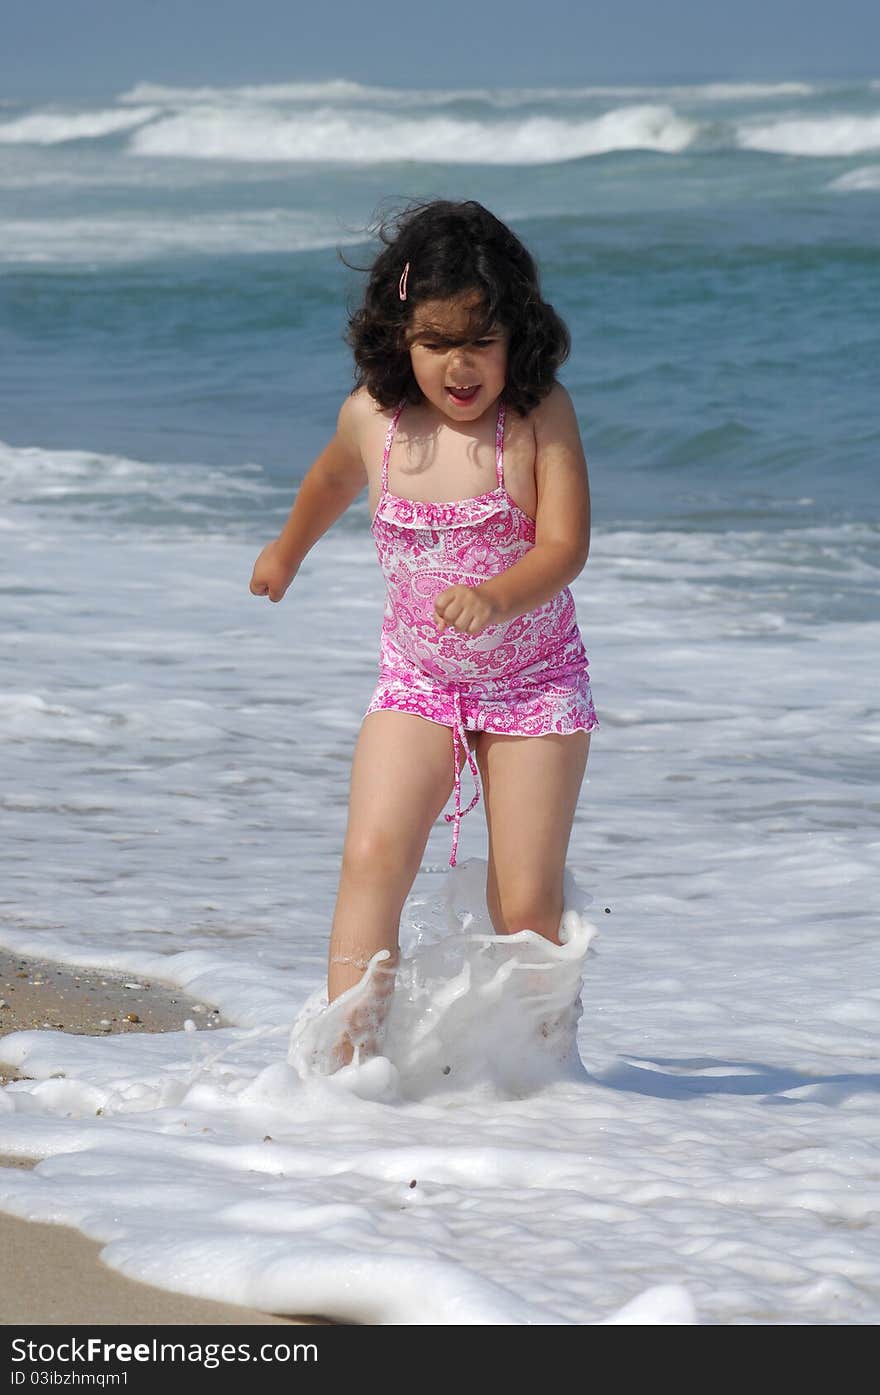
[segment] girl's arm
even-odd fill
[[[507,570],[473,588],[455,587],[451,591],[469,590],[477,607],[483,602],[488,616],[472,616],[472,624],[460,626],[475,634],[488,625],[507,622],[548,602],[579,574],[588,560],[590,541],[590,501],[588,471],[573,403],[567,390],[558,382],[533,414],[537,448],[535,468],[538,500],[535,545]],[[457,623],[449,613],[457,608],[448,590],[436,598],[440,628]],[[449,597],[451,604],[447,606],[443,597]],[[465,610],[459,616],[465,621]]]
[[[354,395],[345,399],[338,416],[336,433],[305,475],[288,518],[280,535],[263,549],[254,567],[249,589],[256,595],[267,595],[273,603],[281,600],[309,550],[352,503],[368,482],[360,446],[360,403]]]

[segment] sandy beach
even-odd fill
[[[101,1246],[67,1226],[26,1222],[0,1211],[0,1245],[6,1262],[0,1267],[0,1321],[5,1325],[65,1324],[150,1325],[276,1325],[326,1322],[322,1317],[274,1315],[231,1304],[218,1303],[171,1293],[121,1276],[100,1262]],[[188,1019],[201,1031],[224,1024],[215,1007],[186,997],[180,990],[130,976],[122,978],[100,971],[74,968],[0,950],[0,1035],[33,1028],[94,1035],[181,1030]],[[0,1039],[0,1089],[18,1076],[14,1067],[4,1064]],[[0,1155],[1,1166],[32,1167],[36,1160]]]

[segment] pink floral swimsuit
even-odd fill
[[[390,423],[385,440],[380,498],[371,525],[387,587],[380,651],[380,677],[365,715],[388,708],[414,714],[452,728],[455,812],[444,817],[454,823],[450,866],[455,866],[461,818],[477,804],[480,792],[478,766],[467,746],[466,729],[518,735],[566,734],[599,726],[590,689],[587,657],[577,623],[573,599],[568,586],[543,605],[505,623],[491,625],[476,635],[435,627],[434,598],[453,584],[476,586],[512,566],[535,545],[535,521],[516,505],[503,484],[504,403],[499,404],[496,432],[496,490],[449,503],[404,499],[388,491],[388,462],[395,430],[405,403],[399,404]],[[476,792],[468,808],[462,812],[458,744],[467,752]]]

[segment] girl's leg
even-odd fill
[[[392,951],[389,969],[396,963],[400,913],[420,867],[430,830],[453,790],[451,728],[408,713],[388,710],[373,712],[364,718],[355,748],[351,776],[348,822],[342,857],[341,874],[331,934],[328,979],[328,1003],[359,981],[370,958],[382,948]],[[345,1057],[352,1058],[350,1044]],[[386,986],[394,986],[390,975]]]
[[[476,743],[476,756],[481,775],[489,837],[489,860],[487,880],[487,905],[497,934],[511,934],[527,927],[557,943],[563,905],[563,877],[572,824],[588,757],[590,733],[580,731],[565,735],[553,733],[534,737],[512,736],[480,731]]]

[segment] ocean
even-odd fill
[[[880,358],[880,80],[423,91],[337,81],[233,88],[138,86],[86,105],[0,101],[0,732],[0,943],[16,951],[164,979],[218,1005],[233,1026],[206,1033],[88,1039],[45,1030],[4,1038],[1,1055],[28,1075],[0,1092],[0,1151],[44,1158],[35,1172],[0,1172],[0,1206],[23,1216],[64,1221],[103,1241],[107,1263],[166,1288],[281,1310],[384,1323],[875,1323],[880,1315],[875,937],[877,901],[878,373]],[[570,942],[536,969],[530,931],[511,948],[514,984],[545,971],[564,999],[584,980],[575,1052],[536,1073],[517,1034],[530,998],[498,992],[479,894],[488,841],[478,812],[463,823],[457,873],[447,870],[449,825],[436,823],[400,929],[431,1022],[400,1019],[396,1058],[327,1077],[305,1049],[324,977],[355,736],[376,679],[383,592],[363,495],[314,548],[280,607],[248,594],[253,559],[280,526],[354,379],[344,335],[384,211],[427,197],[477,198],[513,227],[539,260],[544,293],[569,324],[574,349],[560,376],[575,401],[590,469],[594,545],[573,591],[600,720],[568,850]]]

